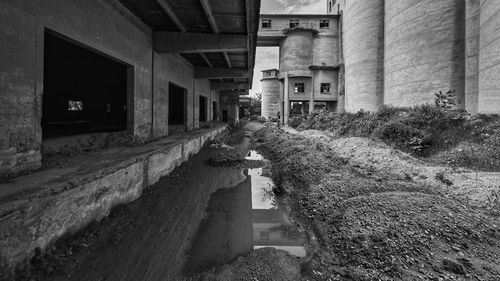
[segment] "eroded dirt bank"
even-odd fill
[[[366,139],[334,139],[320,131],[285,132],[271,125],[257,133],[256,143],[271,156],[273,178],[297,219],[319,238],[319,246],[311,259],[301,265],[304,280],[500,280],[500,228],[498,207],[488,194],[499,185],[497,174],[486,174],[463,170],[450,171],[444,168],[429,167],[407,155]]]

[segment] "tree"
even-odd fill
[[[256,115],[260,116],[261,114],[261,109],[262,93],[256,93],[255,96],[250,98],[250,105],[249,112],[250,110],[250,115]]]

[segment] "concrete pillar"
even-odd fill
[[[286,73],[284,79],[284,94],[283,98],[284,102],[283,122],[284,124],[288,124],[289,114],[290,109],[289,92],[289,82],[288,73]]]
[[[314,79],[312,79],[311,88],[311,93],[309,103],[309,114],[311,114],[314,110],[314,102],[315,86]]]
[[[383,103],[383,88],[384,84],[383,75],[384,33],[384,0],[346,0],[343,19],[344,19],[344,50],[345,69],[346,111],[355,112],[361,109],[372,111],[377,110]]]
[[[480,18],[479,73],[479,94],[478,109],[480,113],[500,113],[500,25],[500,1],[496,0],[483,0],[480,9]]]
[[[385,92],[384,103],[399,106],[411,106],[428,103],[434,103],[434,93],[440,91],[455,90],[460,103],[459,108],[464,108],[465,68],[465,0],[442,0],[438,1],[422,0],[385,0],[385,44],[384,67],[385,77],[384,84]]]
[[[479,29],[480,25],[479,22],[480,0],[466,0],[466,27],[465,56],[466,64],[465,73],[466,77],[465,84],[465,109],[470,113],[474,114],[478,112],[479,77]]]

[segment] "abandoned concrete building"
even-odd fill
[[[35,1],[1,0],[0,5],[0,172],[3,180],[0,190],[1,263],[11,265],[30,255],[35,247],[43,248],[68,231],[78,229],[94,219],[104,215],[115,205],[137,199],[143,188],[152,184],[199,150],[207,140],[213,138],[227,127],[238,123],[239,95],[248,93],[252,80],[255,57],[260,1],[230,0],[215,1],[201,0],[115,0]],[[92,161],[96,167],[81,167],[77,160],[71,160],[62,167],[52,169],[45,167],[39,170],[46,156],[77,147],[83,150],[96,138],[105,143],[124,136],[144,145],[95,157]],[[224,121],[200,133],[178,134],[173,139],[161,140],[175,132],[193,131],[209,121]],[[85,206],[80,206],[87,196],[94,196],[95,202]]]
[[[289,114],[295,110],[306,113],[311,112],[316,108],[322,108],[333,111],[338,111],[339,59],[339,23],[337,15],[262,15],[258,37],[258,46],[267,47],[279,46],[279,70],[264,70],[262,82],[263,92],[262,117],[275,117],[278,111],[283,113],[284,122],[287,123]]]
[[[304,93],[300,99],[304,101],[322,94],[323,85],[330,84],[331,101],[336,101],[335,110],[353,112],[364,110],[375,111],[383,105],[410,106],[434,102],[434,92],[452,90],[457,92],[458,107],[472,113],[500,113],[500,31],[500,2],[493,0],[481,1],[477,0],[415,1],[385,0],[368,1],[360,0],[327,0],[326,9],[328,16],[315,16],[315,20],[307,16],[285,15],[260,15],[259,46],[272,46],[271,42],[280,42],[280,72],[276,81],[281,86],[279,107],[267,104],[276,102],[276,97],[270,101],[266,97],[276,95],[276,86],[269,88],[268,72],[264,72],[263,89],[263,108],[273,108],[282,112],[285,120],[290,112],[290,101],[294,101],[297,90],[301,91],[304,84]],[[310,86],[306,81],[312,77],[318,77],[316,81]],[[301,79],[306,83],[296,85],[292,81]],[[326,75],[315,76],[311,74],[318,70]],[[326,28],[323,23],[329,20],[331,25]],[[323,33],[328,40],[321,39]],[[298,41],[288,46],[292,40]],[[266,39],[271,36],[274,41]]]

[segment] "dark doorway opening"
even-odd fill
[[[202,122],[206,122],[207,120],[207,98],[203,96],[199,96],[199,121]]]
[[[222,113],[222,121],[224,122],[228,122],[228,112],[227,110],[223,110]]]
[[[213,116],[212,120],[215,121],[217,121],[218,116],[217,115],[218,110],[217,107],[217,102],[214,101],[213,104],[213,109],[212,107],[213,113],[212,117]]]
[[[187,118],[187,95],[185,89],[174,84],[170,83],[169,86],[169,125],[185,125]]]
[[[46,32],[44,48],[44,88],[42,106],[42,133],[44,139],[55,137],[65,136],[95,132],[102,132],[123,131],[127,129],[127,76],[128,66],[99,53],[79,45],[51,32]]]

